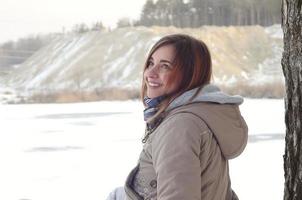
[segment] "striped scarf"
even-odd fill
[[[158,106],[166,96],[164,95],[162,96],[160,96],[155,98],[151,98],[145,97],[144,100],[146,106],[147,104],[147,106],[144,111],[144,120],[146,121],[156,114],[156,113],[158,110]]]
[[[166,98],[166,96],[165,95],[154,98],[150,98],[146,97],[144,99],[145,105],[147,105],[147,106],[144,111],[144,120],[148,123],[146,123],[146,130],[145,135],[142,141],[144,143],[146,142],[149,136],[153,131],[161,122],[162,119],[160,118],[154,120],[150,122],[148,122],[147,121],[155,115],[159,108],[158,109],[158,105],[162,102],[162,100]]]

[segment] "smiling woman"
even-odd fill
[[[173,71],[174,67],[173,62],[175,55],[175,51],[173,46],[172,45],[168,45],[166,46],[161,47],[158,49],[152,54],[148,62],[147,63],[144,74],[144,78],[147,89],[147,95],[149,98],[153,98],[174,92],[178,86],[179,82],[175,81],[171,81],[173,77]],[[170,85],[169,83],[169,79],[171,83]]]
[[[244,101],[241,96],[231,96],[221,92],[216,86],[210,84],[212,72],[210,53],[205,43],[190,36],[181,34],[175,34],[163,37],[153,47],[147,57],[144,69],[141,96],[145,106],[144,115],[146,123],[146,131],[143,141],[144,145],[137,165],[130,173],[126,181],[125,187],[116,189],[109,195],[108,200],[138,200],[142,199],[163,200],[178,200],[182,199],[199,200],[203,199],[220,200],[238,200],[237,196],[231,188],[228,160],[236,157],[241,154],[247,143],[247,126],[237,106]]]

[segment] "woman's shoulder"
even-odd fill
[[[204,121],[197,116],[192,113],[188,112],[187,113],[183,112],[179,112],[167,117],[163,121],[151,136],[150,145],[152,145],[148,147],[152,148],[152,155],[156,154],[156,152],[160,152],[160,150],[165,149],[165,151],[172,151],[172,149],[182,149],[186,151],[186,146],[190,149],[194,149],[194,152],[198,152],[201,146],[206,143],[213,138],[213,134]]]
[[[197,122],[202,124],[206,126],[206,125],[203,119],[199,114],[199,110],[202,105],[200,104],[206,104],[204,103],[191,103],[193,104],[189,104],[181,106],[171,110],[165,114],[163,121],[163,123],[173,122],[180,123],[187,123],[191,121]]]
[[[205,132],[209,132],[209,129],[207,125],[201,117],[187,109],[182,109],[175,112],[173,112],[169,113],[162,121],[161,123],[156,130],[155,133],[157,132],[157,135],[161,135],[163,134],[168,135],[170,132],[174,137],[178,134],[195,134],[199,135]]]

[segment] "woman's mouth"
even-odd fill
[[[152,87],[159,87],[161,85],[158,83],[152,82],[148,82],[148,85]]]
[[[161,84],[157,82],[149,81],[147,81],[148,86],[153,87],[157,87],[161,86]]]

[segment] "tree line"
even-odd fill
[[[188,1],[180,0],[158,0],[155,2],[152,0],[147,0],[143,7],[140,19],[134,23],[134,25],[153,26],[153,25],[166,26],[173,26],[182,28],[189,27],[196,28],[205,25],[227,26],[232,25],[256,25],[269,26],[274,24],[281,23],[281,16],[280,12],[281,8],[281,1],[277,0],[186,0]]]

